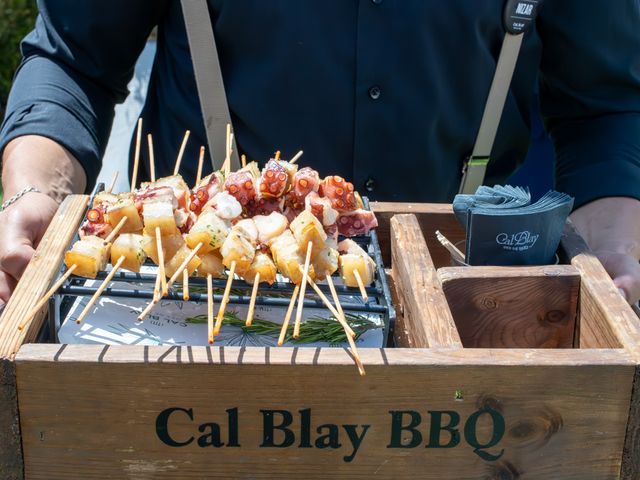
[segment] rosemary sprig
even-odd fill
[[[285,340],[298,344],[321,342],[337,345],[346,342],[347,338],[343,328],[333,316],[326,318],[315,316],[310,317],[301,324],[299,337],[294,340],[293,335],[294,325],[289,325]],[[282,328],[280,324],[255,317],[251,326],[246,326],[245,321],[238,316],[237,312],[230,311],[225,313],[223,325],[229,325],[241,328],[246,333],[278,337]],[[345,317],[347,322],[356,334],[356,341],[364,332],[380,327],[364,316],[345,313]],[[207,323],[207,315],[198,315],[185,319],[190,323]]]

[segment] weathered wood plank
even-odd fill
[[[391,220],[392,271],[399,295],[404,308],[404,328],[411,339],[409,343],[416,347],[461,347],[462,344],[444,294],[434,265],[415,215],[396,215]]]
[[[572,265],[576,267],[582,276],[580,303],[580,314],[581,318],[580,333],[580,347],[585,348],[607,345],[612,348],[616,348],[622,345],[627,348],[640,351],[640,330],[638,326],[638,319],[631,308],[619,293],[603,266],[576,231],[572,224],[568,221],[562,240],[562,246]]]
[[[46,292],[59,270],[65,250],[76,231],[86,208],[88,197],[83,195],[70,195],[61,204],[48,229],[37,248],[33,258],[27,267],[17,287],[5,308],[0,320],[0,358],[11,358],[22,344],[33,341],[40,331],[45,314],[46,306],[36,315],[27,328],[18,331],[18,328],[37,300]]]
[[[0,359],[0,471],[4,480],[15,480],[23,478],[23,466],[17,396],[16,375],[14,362],[6,359]]]
[[[563,359],[575,358],[564,365],[548,352],[528,351],[538,359],[511,366],[497,350],[454,349],[446,350],[363,349],[362,355],[367,367],[367,377],[357,377],[347,352],[341,349],[190,348],[70,346],[26,345],[17,356],[19,397],[27,478],[186,478],[273,477],[346,478],[445,479],[512,478],[515,471],[522,478],[605,479],[618,477],[634,366],[623,351],[600,351],[600,364],[589,366],[587,352],[565,350],[559,353]],[[292,445],[281,448],[268,447],[268,416],[262,410],[285,410],[291,413]],[[212,422],[219,423],[222,447],[198,446],[198,438],[213,430]],[[316,448],[318,433],[328,433],[334,424],[340,435],[334,448]],[[229,446],[229,418],[227,410],[238,409],[237,447]],[[343,425],[355,425],[359,436],[370,424],[356,453]],[[393,411],[406,427],[413,419],[421,438],[409,429],[393,431]],[[158,428],[180,442],[193,441],[182,447],[168,446],[158,434]],[[167,424],[157,423],[160,412],[176,407],[190,410],[174,412]],[[308,442],[301,436],[301,415],[309,415]],[[274,442],[284,442],[284,431],[274,430]],[[450,428],[456,433],[452,448],[439,448],[452,441]],[[275,425],[282,423],[283,415],[274,413]],[[486,452],[494,461],[481,458],[477,451]],[[492,446],[474,450],[474,443]],[[539,362],[548,357],[554,365]],[[524,357],[510,352],[505,357]],[[415,449],[406,446],[415,439]],[[203,445],[211,436],[200,439]]]
[[[572,348],[573,344],[580,284],[580,275],[574,267],[565,265],[534,267],[447,267],[440,269],[438,273],[464,347],[485,348]]]
[[[379,223],[377,231],[385,265],[390,265],[391,260],[390,227],[390,219],[397,214],[414,214],[418,220],[431,255],[434,265],[438,268],[451,265],[449,252],[439,243],[435,235],[435,231],[439,230],[451,241],[455,243],[465,239],[465,233],[455,218],[450,204],[375,202],[371,202],[371,208],[375,213]]]

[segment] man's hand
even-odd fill
[[[592,250],[598,257],[620,291],[629,303],[636,303],[640,298],[640,265],[638,261],[640,257],[640,201],[635,199],[622,197],[611,197],[597,200],[585,205],[578,209],[571,215],[571,219]]]
[[[0,214],[0,226],[2,233],[0,237],[0,308],[7,302],[55,213],[59,204],[67,194],[84,191],[86,183],[84,170],[73,156],[60,145],[48,138],[36,136],[23,136],[13,140],[5,147],[2,157],[3,168],[2,179],[5,201],[27,186],[37,187],[42,193],[31,192],[22,197]]]
[[[0,305],[6,304],[16,284],[33,255],[34,251],[47,228],[58,207],[58,203],[46,194],[32,192],[27,194],[0,214],[0,225],[2,225],[2,239],[0,243]]]

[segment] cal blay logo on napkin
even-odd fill
[[[487,187],[481,185],[474,195],[456,195],[453,205],[455,215],[467,233],[466,248],[466,262],[470,265],[540,265],[553,263],[566,220],[573,206],[573,198],[563,193],[550,191],[532,205],[529,190],[520,187],[502,186]]]

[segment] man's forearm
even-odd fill
[[[67,195],[71,193],[80,193],[84,191],[86,186],[86,175],[79,162],[63,147],[54,141],[45,137],[32,135],[19,137],[8,143],[3,152],[2,159],[2,180],[5,200],[29,185],[36,187],[42,192],[59,202]]]
[[[571,215],[571,219],[592,250],[599,252],[609,252],[626,254],[640,259],[640,200],[624,197],[610,197],[600,199],[589,203],[578,209]]]

